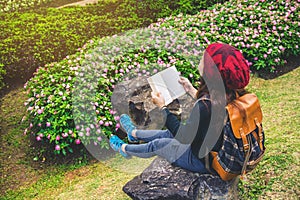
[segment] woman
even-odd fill
[[[131,143],[136,143],[143,140],[146,143],[138,144],[127,144],[115,135],[110,138],[110,145],[114,150],[119,152],[125,157],[135,156],[146,158],[157,155],[164,158],[174,165],[194,172],[205,173],[209,173],[211,169],[207,169],[204,157],[212,150],[219,151],[223,142],[222,132],[223,126],[226,119],[225,106],[232,101],[239,95],[240,96],[246,93],[244,88],[249,82],[249,65],[242,55],[240,51],[227,44],[215,43],[208,46],[203,55],[199,68],[200,76],[201,74],[200,86],[197,91],[186,78],[181,77],[179,81],[183,86],[188,94],[197,99],[189,118],[184,124],[179,122],[177,117],[170,112],[166,106],[164,100],[161,95],[152,93],[152,102],[159,107],[166,117],[166,130],[137,130],[135,126],[128,115],[123,114],[120,118],[120,124],[126,132]],[[218,82],[218,77],[220,77],[221,82]]]

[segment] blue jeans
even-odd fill
[[[147,142],[143,144],[128,144],[125,148],[127,154],[138,157],[144,158],[148,158],[156,155],[164,158],[174,165],[181,167],[190,171],[202,173],[208,173],[203,162],[196,157],[192,152],[190,144],[182,144],[175,139],[169,130],[137,130],[136,133],[137,139]]]

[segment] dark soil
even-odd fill
[[[276,69],[273,73],[267,70],[254,71],[256,70],[252,71],[259,76],[258,77],[265,79],[265,80],[274,79],[287,73],[299,67],[300,65],[300,55],[296,56],[291,56],[287,61],[286,65],[282,66],[276,67]]]

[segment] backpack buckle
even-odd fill
[[[240,128],[239,132],[240,130],[240,134],[243,142],[243,145],[245,153],[247,153],[249,150],[249,145],[247,137],[244,132],[243,128]]]
[[[249,150],[249,146],[250,146],[248,143],[243,145],[244,147],[244,151],[247,153]]]

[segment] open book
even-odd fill
[[[183,87],[178,81],[180,77],[179,78],[179,73],[174,65],[152,76],[147,79],[153,92],[160,92],[162,96],[163,96],[165,100],[165,104],[167,105],[169,104],[174,100],[186,93]]]

